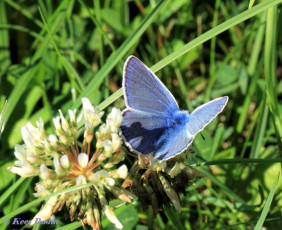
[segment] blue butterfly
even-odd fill
[[[121,132],[126,144],[132,152],[139,154],[152,154],[154,158],[160,161],[169,159],[182,152],[191,144],[196,134],[202,130],[223,110],[227,103],[228,97],[226,96],[218,98],[198,107],[190,114],[186,111],[180,110],[174,97],[153,72],[137,58],[133,56],[129,56],[124,64],[123,73],[123,92],[126,108],[122,113],[123,117],[123,121],[120,128]]]

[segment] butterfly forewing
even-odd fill
[[[140,60],[133,56],[130,56],[127,60],[124,66],[123,84],[123,88],[125,100],[126,105],[131,108],[137,110],[154,114],[158,114],[162,116],[173,113],[179,109],[177,104],[173,96],[168,90],[149,68],[144,65]]]
[[[228,100],[227,96],[223,97],[221,97],[213,100],[200,106],[193,111],[189,116],[189,120],[187,124],[187,130],[189,134],[194,136],[195,135],[199,132],[207,125],[222,111],[226,104]]]

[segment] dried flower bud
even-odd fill
[[[181,170],[180,165],[177,161],[171,170],[170,170],[168,174],[173,178],[181,172]]]
[[[57,196],[54,196],[50,198],[45,205],[36,215],[32,220],[31,223],[31,225],[35,224],[36,220],[39,219],[42,221],[45,220],[49,220],[51,217],[53,213],[53,209],[57,202],[58,198]]]
[[[114,224],[115,224],[115,227],[119,229],[122,229],[123,227],[123,226],[119,221],[110,207],[107,205],[106,207],[105,205],[104,212],[105,214],[108,219]]]
[[[176,210],[179,212],[181,211],[181,208],[179,198],[177,194],[166,179],[165,178],[165,177],[160,174],[158,174],[161,182],[167,195],[170,199]]]

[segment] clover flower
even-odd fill
[[[173,205],[177,211],[181,211],[179,196],[181,193],[185,195],[187,186],[191,185],[193,184],[192,179],[202,176],[198,171],[189,167],[189,166],[183,162],[191,155],[191,151],[187,151],[169,160],[160,162],[149,156],[138,156],[138,159],[129,171],[127,178],[124,181],[122,186],[125,188],[129,188],[132,193],[137,196],[144,210],[151,206],[155,215],[161,210],[163,210],[163,206]]]
[[[38,176],[40,179],[35,188],[35,197],[40,197],[45,196],[75,185],[82,185],[91,182],[95,183],[88,187],[56,196],[52,196],[35,216],[33,220],[37,218],[44,220],[50,219],[54,213],[61,210],[66,207],[71,220],[77,218],[87,224],[91,225],[93,229],[100,229],[100,217],[102,213],[118,228],[122,228],[122,225],[117,218],[109,205],[109,197],[114,198],[118,198],[126,202],[131,202],[132,198],[131,194],[127,192],[116,183],[116,179],[120,178],[123,179],[127,177],[128,170],[125,164],[118,167],[113,167],[124,159],[124,152],[121,147],[122,141],[118,134],[118,130],[122,120],[120,109],[113,108],[111,112],[106,119],[106,123],[102,123],[103,112],[92,106],[90,102],[87,98],[82,98],[84,126],[84,132],[82,144],[78,141],[79,133],[76,117],[76,110],[68,110],[70,122],[67,121],[60,110],[58,115],[53,121],[55,128],[55,134],[47,134],[44,129],[44,125],[42,119],[37,122],[35,126],[28,122],[21,130],[22,136],[24,141],[23,145],[15,145],[15,166],[9,167],[8,170],[23,177],[31,177]],[[96,150],[92,152],[91,147],[95,139]]]

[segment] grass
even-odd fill
[[[62,1],[40,0],[36,4],[25,1],[14,2],[9,0],[2,0],[0,4],[0,109],[1,113],[0,126],[4,121],[5,127],[0,137],[0,170],[2,177],[0,184],[0,220],[19,216],[30,220],[40,208],[43,198],[35,199],[32,194],[36,180],[19,178],[7,171],[7,166],[12,165],[15,158],[13,152],[14,144],[22,142],[20,128],[29,121],[33,123],[41,117],[47,130],[52,130],[52,118],[57,115],[60,108],[65,115],[68,109],[81,107],[81,97],[87,97],[102,110],[108,111],[111,106],[124,107],[121,88],[122,67],[126,57],[132,54],[138,57],[157,74],[176,98],[181,108],[191,110],[213,98],[225,95],[229,95],[229,102],[224,112],[203,131],[204,140],[197,134],[193,144],[197,154],[188,164],[202,172],[206,177],[194,181],[194,185],[187,188],[189,196],[181,196],[181,214],[168,207],[154,218],[152,210],[142,210],[138,201],[129,206],[122,206],[115,211],[126,229],[172,228],[182,229],[259,229],[263,226],[269,229],[274,229],[281,224],[282,203],[280,174],[281,168],[282,107],[281,100],[282,89],[281,72],[281,32],[279,25],[282,10],[278,6],[281,0],[250,1],[215,1],[214,6],[208,1],[195,2],[181,0],[177,1],[165,0],[145,2],[137,0],[133,1]],[[70,223],[61,212],[56,215],[60,222],[56,229],[76,229],[82,227],[79,222]],[[106,218],[102,222],[104,229],[114,228]],[[1,222],[0,229],[8,228]],[[133,160],[125,160],[128,165]]]

